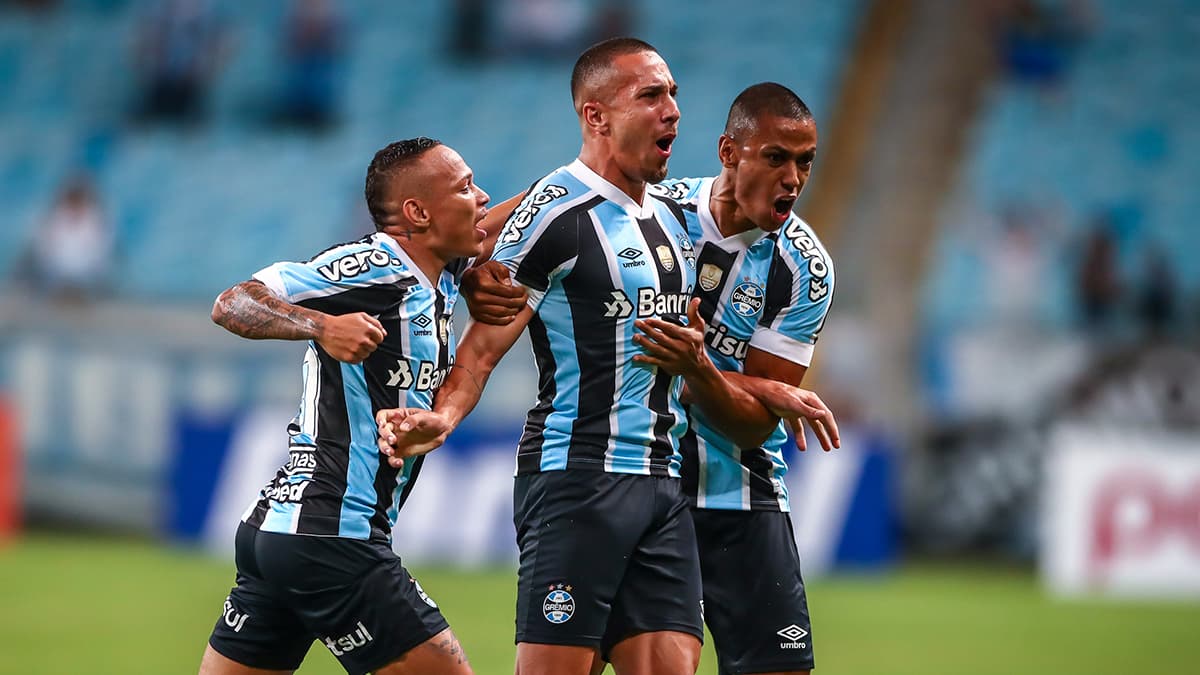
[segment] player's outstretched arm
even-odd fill
[[[836,421],[832,412],[814,392],[800,388],[808,367],[755,347],[751,347],[745,361],[743,373],[728,373],[727,377],[732,378],[741,388],[755,396],[770,410],[788,423],[793,432],[797,447],[804,452],[806,445],[801,419],[808,420],[825,451],[840,447],[840,439]]]
[[[501,326],[485,324],[473,321],[469,323],[458,346],[454,364],[438,391],[432,411],[424,411],[417,409],[393,409],[381,411],[377,417],[380,451],[389,457],[389,464],[398,467],[403,466],[403,458],[427,453],[439,447],[450,433],[477,405],[491,373],[502,357],[513,345],[533,316],[533,310],[527,306],[509,324]]]
[[[683,377],[691,403],[697,405],[720,432],[740,447],[749,448],[760,446],[770,435],[778,423],[778,418],[760,402],[758,398],[743,390],[719,371],[708,357],[703,339],[705,326],[699,315],[699,299],[693,299],[689,302],[687,327],[659,319],[638,320],[634,325],[643,332],[634,336],[633,341],[647,353],[633,356],[634,361],[660,367],[672,374]]]
[[[349,363],[357,363],[367,358],[387,335],[382,325],[376,318],[361,312],[342,315],[331,315],[290,303],[278,297],[264,284],[256,280],[248,280],[235,285],[220,294],[214,304],[211,315],[213,321],[234,334],[250,339],[313,340],[337,360]]]

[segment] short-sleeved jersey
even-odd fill
[[[529,303],[535,311],[528,328],[539,373],[539,397],[528,414],[516,461],[517,474],[566,469],[593,470],[620,473],[679,476],[678,439],[686,428],[687,416],[677,399],[681,383],[666,372],[631,360],[641,350],[632,343],[636,318],[684,316],[695,279],[694,249],[685,228],[683,210],[670,200],[646,196],[641,206],[578,160],[537,181],[501,230],[493,258],[510,268],[514,279],[529,291]]]
[[[748,350],[752,347],[808,367],[832,297],[834,275],[830,258],[811,228],[794,214],[774,233],[755,229],[726,238],[721,235],[709,206],[714,177],[699,179],[670,179],[654,187],[656,193],[676,200],[684,210],[690,235],[698,243],[696,296],[701,299],[700,314],[705,321],[707,352],[720,370],[742,372]],[[698,408],[690,409],[692,425],[682,442],[684,487],[697,508],[789,511],[788,494],[782,478],[788,469],[782,453],[788,439],[783,422],[759,448],[740,448],[712,427]]]
[[[454,358],[453,312],[459,280],[469,261],[455,261],[435,280],[426,279],[404,250],[388,235],[378,233],[330,248],[304,263],[284,262],[271,265],[253,276],[290,303],[334,315],[362,312],[378,317],[388,335],[362,364],[337,362],[317,342],[310,342],[303,362],[303,392],[298,413],[288,426],[290,458],[247,511],[242,520],[264,531],[367,539],[390,538],[397,514],[415,483],[424,456],[406,462],[402,471],[391,467],[377,449],[375,415],[379,409],[399,407],[429,407]]]

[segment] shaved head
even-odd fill
[[[383,230],[385,226],[397,224],[396,219],[399,213],[399,206],[405,198],[419,195],[425,190],[427,179],[426,172],[418,170],[420,158],[432,148],[442,145],[440,141],[423,136],[391,143],[377,152],[368,168],[364,192],[368,208],[377,231]],[[388,186],[398,185],[402,194],[389,194]]]
[[[757,130],[759,120],[766,115],[802,121],[811,120],[812,115],[809,109],[797,95],[785,86],[771,82],[765,82],[747,87],[734,101],[729,112],[724,133],[735,138],[744,138]]]
[[[644,41],[634,38],[612,38],[596,44],[586,50],[575,63],[571,79],[571,92],[576,113],[581,114],[585,101],[605,97],[605,89],[612,84],[612,77],[615,72],[613,66],[614,60],[621,56],[646,52],[658,53],[654,47]]]

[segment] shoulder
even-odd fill
[[[564,168],[560,168],[534,183],[507,220],[499,235],[498,241],[500,245],[519,241],[525,237],[527,230],[535,229],[541,224],[551,221],[566,211],[599,198],[597,194]]]
[[[648,193],[659,198],[673,201],[681,206],[694,205],[697,201],[703,185],[709,178],[668,178],[660,183],[648,186]]]
[[[777,250],[780,256],[793,271],[792,277],[793,285],[803,286],[807,291],[810,300],[814,302],[827,301],[833,286],[834,276],[832,260],[819,238],[808,223],[794,215],[780,230],[777,245]]]

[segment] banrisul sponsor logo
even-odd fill
[[[371,249],[343,256],[328,263],[317,267],[317,271],[326,279],[332,282],[337,282],[363,274],[373,268],[383,268],[393,265],[398,266],[402,264],[400,260],[393,258],[384,251],[379,249]]]
[[[544,616],[550,623],[557,624],[565,623],[571,619],[576,608],[575,600],[571,592],[573,589],[571,585],[559,583],[549,586],[549,591],[543,603],[543,610]]]
[[[688,303],[691,296],[691,288],[684,292],[660,292],[651,287],[643,287],[638,289],[636,311],[639,318],[667,315],[686,315]]]
[[[395,369],[388,368],[387,372],[389,376],[386,386],[395,387],[402,390],[413,389],[419,391],[428,391],[438,389],[444,380],[449,368],[438,368],[432,361],[419,360],[415,374],[408,359],[397,359]]]
[[[776,632],[779,636],[783,637],[786,641],[780,643],[780,649],[807,649],[807,642],[803,641],[809,634],[806,630],[794,624],[792,624]]]
[[[723,324],[717,323],[707,325],[705,332],[705,342],[712,349],[725,356],[734,358],[739,361],[743,361],[748,353],[749,341],[730,334],[728,327]]]
[[[223,609],[223,619],[226,625],[236,633],[240,632],[246,622],[250,617],[247,613],[238,611],[232,603],[231,598],[228,595],[224,602]]]
[[[756,315],[762,310],[764,302],[763,288],[751,282],[745,282],[736,286],[731,296],[731,306],[737,313],[748,317]]]
[[[358,621],[355,630],[343,636],[335,637],[328,636],[323,638],[323,641],[334,656],[339,657],[347,653],[361,648],[373,640],[373,637],[363,623]]]

